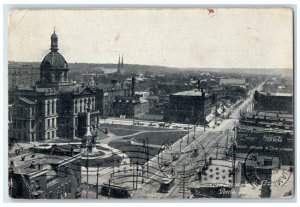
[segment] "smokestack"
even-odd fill
[[[203,88],[201,88],[202,97],[205,97],[205,93]]]
[[[200,91],[200,80],[198,80],[197,83],[198,91]],[[201,90],[201,92],[202,92],[202,91]]]
[[[136,96],[135,95],[135,77],[132,77],[131,90],[132,97]]]

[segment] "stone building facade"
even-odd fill
[[[9,138],[15,140],[24,142],[45,141],[59,138],[74,139],[77,137],[78,120],[78,114],[86,112],[88,102],[91,107],[91,122],[95,125],[99,125],[100,115],[99,110],[96,110],[96,97],[101,91],[95,88],[88,86],[76,85],[70,82],[68,73],[69,69],[68,64],[62,55],[58,51],[58,38],[54,31],[51,37],[51,46],[50,51],[45,57],[41,63],[40,68],[40,80],[36,85],[29,88],[14,87],[9,92],[9,102],[12,112],[12,123],[9,129]],[[30,116],[23,113],[19,110],[24,110],[27,114],[31,112]]]

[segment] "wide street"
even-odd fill
[[[145,163],[144,171],[133,180],[133,176],[129,176],[121,172],[114,175],[119,179],[116,179],[116,184],[121,184],[127,186],[133,186],[133,182],[137,183],[133,192],[133,198],[145,198],[145,196],[149,198],[182,198],[184,193],[185,198],[190,197],[188,187],[189,183],[195,182],[196,178],[195,174],[199,167],[203,165],[205,158],[222,159],[224,156],[225,149],[230,146],[230,140],[232,140],[234,133],[233,129],[238,121],[240,111],[245,110],[251,107],[254,91],[259,90],[263,83],[250,91],[250,96],[244,100],[242,104],[232,110],[230,118],[222,121],[220,125],[213,128],[206,128],[205,133],[203,127],[197,127],[195,133],[195,138],[193,138],[194,134],[193,130],[187,135],[166,149],[162,149],[160,153],[149,161],[149,163]],[[161,178],[168,176],[173,173],[175,174],[175,184],[168,193],[164,194],[158,192]],[[181,153],[180,159],[172,162],[172,155],[175,153]],[[122,120],[114,120],[114,122],[119,124],[126,123],[130,124],[130,121]],[[183,181],[182,175],[183,171],[183,167],[185,172],[191,175]],[[170,162],[170,166],[164,166],[164,162]],[[145,172],[147,164],[149,169],[148,173]],[[193,153],[196,149],[198,155],[195,156]],[[141,166],[137,168],[141,173],[142,169]],[[183,186],[183,182],[185,182],[184,188]],[[138,174],[138,172],[133,172],[133,173]]]

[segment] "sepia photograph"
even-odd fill
[[[17,8],[9,9],[7,20],[8,27],[7,70],[8,118],[7,147],[7,166],[3,166],[7,174],[7,194],[10,200],[52,200],[63,199],[100,200],[115,199],[151,200],[164,199],[173,200],[262,199],[290,199],[294,197],[295,189],[294,92],[294,9],[287,7],[235,8],[221,7],[199,8],[119,8],[35,9]]]

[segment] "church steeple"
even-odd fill
[[[58,38],[55,32],[55,29],[54,32],[51,36],[51,46],[50,50],[53,52],[57,52],[55,51],[59,50],[58,45]]]
[[[123,53],[122,56],[121,63],[120,67],[123,68]]]
[[[119,54],[118,65],[118,72],[120,69],[120,65],[121,67],[120,62],[120,56]]]

